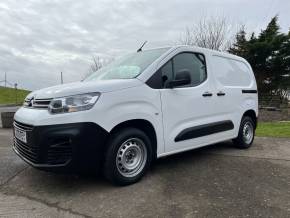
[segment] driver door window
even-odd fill
[[[163,87],[166,87],[167,83],[173,79],[176,75],[177,73],[181,71],[186,70],[190,72],[191,80],[191,84],[187,86],[196,86],[200,84],[204,81],[206,80],[206,68],[205,59],[204,55],[203,55],[199,53],[192,53],[186,52],[177,55],[174,57],[164,65],[161,69],[162,76],[163,82]]]

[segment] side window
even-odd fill
[[[178,74],[178,72],[183,70],[187,70],[190,72],[191,80],[191,86],[196,86],[202,83],[206,78],[206,70],[205,59],[203,55],[198,53],[182,53],[180,54],[179,54],[173,58],[173,69],[174,75]]]
[[[183,70],[187,70],[190,72],[191,80],[191,84],[188,86],[196,86],[200,84],[204,81],[205,81],[207,77],[206,68],[206,63],[204,55],[199,53],[193,53],[185,52],[187,53],[182,53],[177,55],[170,60],[162,67],[150,78],[148,83],[151,84],[151,87],[160,88],[165,88],[170,81],[174,79],[175,75],[180,71]]]

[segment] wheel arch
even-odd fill
[[[110,133],[109,133],[110,135],[120,130],[128,127],[132,127],[137,128],[143,131],[149,138],[151,142],[154,158],[157,158],[157,137],[155,129],[151,122],[147,120],[143,119],[131,119],[133,120],[129,120],[121,122],[111,129]]]
[[[249,116],[254,121],[255,129],[257,126],[257,121],[258,119],[256,113],[253,109],[251,109],[246,111],[245,111],[242,117],[243,118],[245,116]]]

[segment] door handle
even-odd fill
[[[209,92],[206,92],[201,95],[204,97],[211,97],[213,94]]]
[[[225,96],[225,93],[221,91],[220,90],[217,94],[217,96]]]

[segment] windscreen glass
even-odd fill
[[[102,68],[88,76],[84,81],[104,80],[119,79],[131,79],[136,77],[152,63],[170,48],[162,48],[160,49],[155,49],[138,52],[127,55],[119,59],[114,61],[110,64]]]

